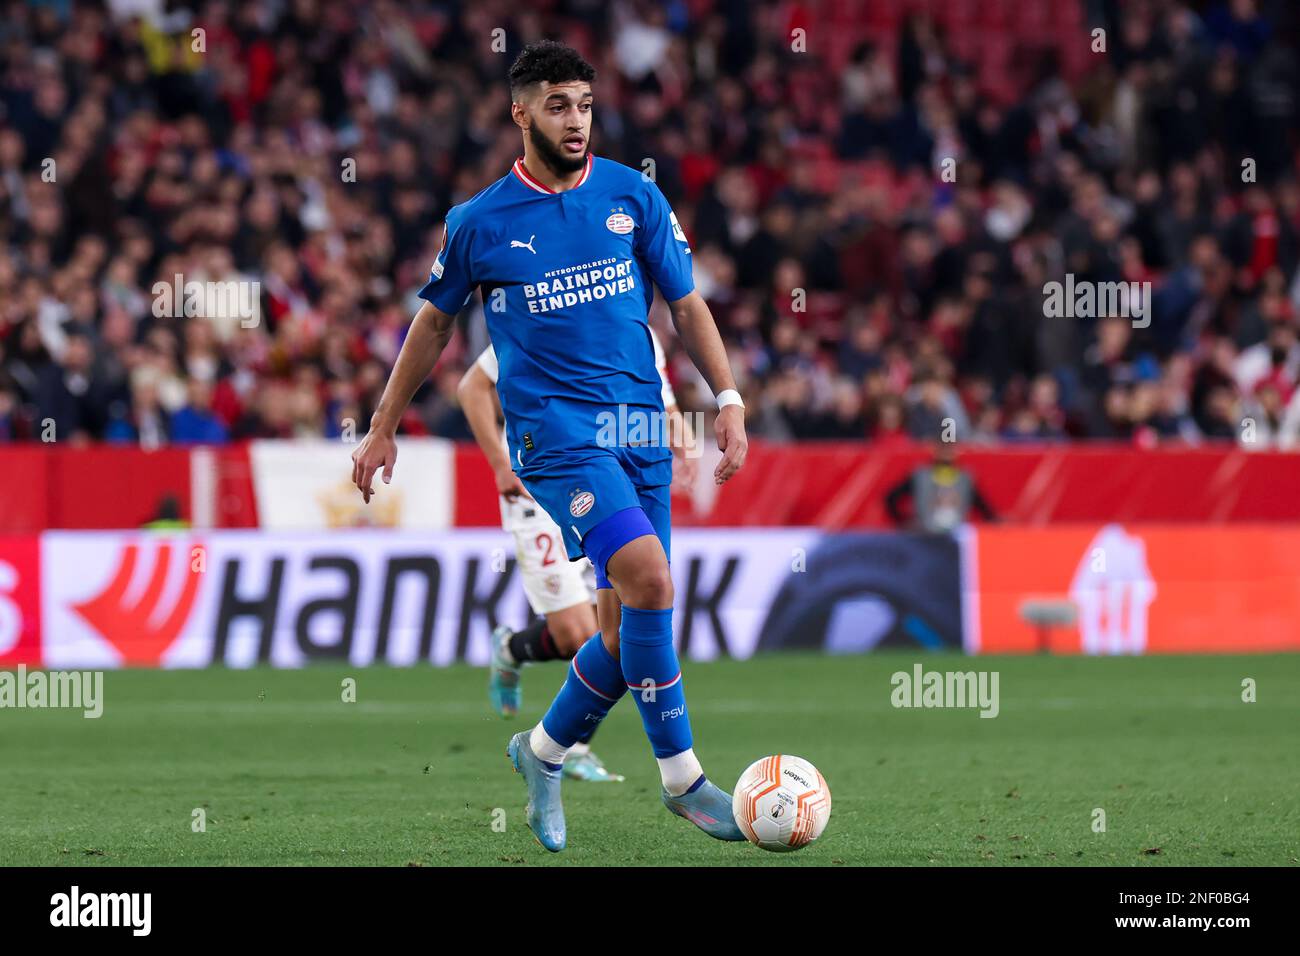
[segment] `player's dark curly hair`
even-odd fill
[[[577,80],[591,83],[595,79],[596,71],[576,50],[565,44],[552,40],[542,40],[527,45],[519,54],[509,70],[509,80],[512,97],[516,98],[523,88],[539,82],[561,83]]]

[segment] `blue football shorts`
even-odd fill
[[[570,561],[588,557],[595,568],[598,588],[610,588],[604,569],[610,557],[628,542],[650,533],[659,537],[666,555],[670,555],[671,485],[672,458],[648,462],[633,448],[596,448],[563,458],[556,456],[546,462],[530,463],[517,473],[528,491],[560,527]]]

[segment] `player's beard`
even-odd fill
[[[564,152],[558,142],[553,142],[540,132],[536,125],[531,125],[528,129],[528,136],[536,155],[549,170],[557,175],[563,175],[579,171],[585,166],[590,148],[590,136],[585,137],[585,147],[582,153],[575,157]],[[564,135],[569,136],[570,132],[566,131]]]

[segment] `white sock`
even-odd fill
[[[531,731],[529,740],[530,746],[534,754],[541,760],[549,764],[558,765],[562,764],[569,748],[559,744],[545,731],[541,721]]]
[[[657,758],[664,789],[672,796],[679,796],[687,791],[699,778],[703,773],[702,768],[692,749],[688,749],[669,758]]]
[[[569,750],[570,754],[579,756],[584,755],[590,752],[590,744],[579,741],[574,744]]]

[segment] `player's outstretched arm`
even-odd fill
[[[499,493],[511,501],[520,496],[531,498],[518,477],[514,474],[504,448],[497,416],[497,401],[494,383],[476,361],[467,370],[458,385],[457,394],[464,414],[477,443],[493,471]]]
[[[721,396],[725,392],[735,392],[735,384],[722,340],[707,304],[697,291],[693,291],[682,298],[669,303],[677,333],[692,360],[716,396]],[[743,405],[727,404],[719,410],[715,423],[715,432],[722,458],[715,470],[715,482],[720,485],[726,481],[742,467],[747,453],[747,439],[745,431]]]
[[[375,472],[382,466],[384,483],[390,483],[397,455],[395,436],[398,424],[418,387],[431,373],[454,330],[455,318],[426,302],[415,316],[379,403],[372,416],[368,433],[353,453],[353,479],[367,503],[374,492],[372,482]]]

